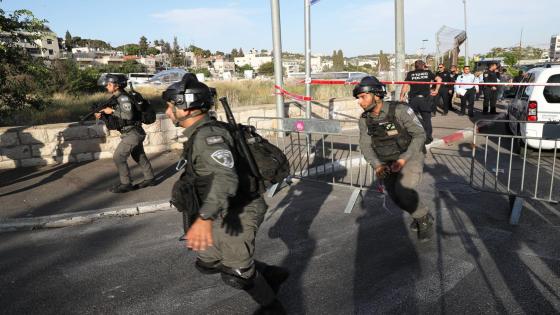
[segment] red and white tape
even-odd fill
[[[385,84],[402,85],[406,84],[413,85],[444,85],[448,86],[459,85],[467,85],[490,86],[554,86],[560,86],[560,83],[510,83],[506,82],[492,83],[477,83],[455,82],[428,82],[406,81],[380,81]],[[331,80],[315,79],[310,81],[312,85],[355,85],[360,83],[357,81],[350,82],[343,80]],[[304,83],[304,81],[299,81],[299,83]]]

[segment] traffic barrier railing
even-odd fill
[[[291,169],[289,181],[294,178],[324,183],[331,185],[340,186],[353,189],[344,211],[346,213],[350,213],[362,191],[372,188],[377,182],[372,167],[364,160],[359,147],[359,135],[351,130],[358,129],[356,120],[335,120],[265,117],[248,117],[248,124],[254,126],[258,133],[277,146],[285,153],[289,160]],[[271,197],[282,187],[281,183],[270,188],[268,193]]]
[[[510,224],[518,224],[525,198],[553,203],[558,203],[560,199],[560,185],[557,184],[560,174],[556,166],[560,144],[560,122],[495,120],[480,120],[474,123],[473,133],[472,154],[470,177],[470,184],[472,188],[481,191],[505,195],[509,196],[511,209]],[[480,124],[491,122],[495,127],[502,123],[507,128],[535,131],[535,136],[515,135],[500,133],[490,133],[480,132]]]

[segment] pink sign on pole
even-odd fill
[[[305,130],[305,125],[303,121],[297,121],[295,125],[295,129],[299,132],[301,132]]]

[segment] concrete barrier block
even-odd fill
[[[76,162],[76,160],[75,156],[69,155],[66,155],[62,156],[52,157],[56,164],[61,164],[72,163]]]
[[[64,141],[75,140],[83,140],[90,139],[90,126],[71,126],[73,127],[69,127],[62,131],[62,133]]]
[[[109,136],[109,132],[105,125],[102,123],[96,123],[98,124],[91,125],[87,127],[88,134],[88,138],[101,138]]]
[[[145,153],[149,154],[163,152],[168,150],[168,149],[167,145],[150,145],[143,148],[145,149]]]
[[[89,161],[93,160],[93,153],[79,153],[81,154],[76,154],[75,157],[76,161],[79,162]]]
[[[50,142],[49,140],[45,129],[39,127],[37,128],[31,128],[25,129],[20,131],[19,134],[20,143],[23,144],[31,144],[46,143]]]
[[[2,131],[4,132],[0,134],[0,147],[10,147],[19,145],[18,133],[16,132],[8,132]]]
[[[183,144],[181,143],[171,143],[169,146],[170,150],[183,150]]]
[[[91,153],[104,151],[101,146],[103,143],[99,138],[95,138],[97,139],[80,140],[64,141],[69,144],[67,146],[63,147],[63,151],[64,155],[71,155],[82,153]]]
[[[12,169],[18,167],[18,161],[16,160],[2,160],[4,161],[0,161],[0,169]]]
[[[57,143],[48,143],[46,144],[39,144],[31,145],[32,155],[33,157],[52,156],[59,156],[63,155],[62,145],[60,145]]]
[[[43,166],[44,166],[48,164],[47,160],[40,158],[30,158],[28,159],[24,159],[20,160],[20,163],[21,167]]]
[[[163,131],[168,131],[173,130],[176,128],[173,122],[168,118],[162,118],[160,121],[160,130]]]
[[[153,123],[148,125],[144,124],[142,126],[144,130],[148,133],[160,132],[161,130],[162,120],[160,119],[155,119],[157,120]]]
[[[179,135],[176,130],[171,131],[163,132],[162,135],[166,142],[167,143],[169,143],[175,141],[179,138]]]
[[[97,152],[92,154],[94,160],[103,159],[111,159],[113,157],[113,153],[111,152]]]
[[[98,151],[105,152],[114,152],[114,151],[120,142],[121,141],[120,137],[111,137],[105,139],[105,142],[100,143],[100,150]]]
[[[149,145],[160,145],[166,143],[162,133],[160,132],[156,132],[158,133],[149,133],[147,137],[147,138]]]
[[[20,145],[18,146],[12,147],[0,148],[0,155],[12,160],[19,160],[29,158],[31,158],[32,154],[31,147],[28,145]]]

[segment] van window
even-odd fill
[[[547,102],[552,103],[560,103],[560,86],[546,86],[544,89],[543,93],[545,98]],[[547,83],[560,83],[560,74],[555,74],[557,75],[553,75],[548,79]]]
[[[517,97],[517,98],[524,99],[528,99],[532,92],[534,87],[532,86],[521,86],[521,87],[518,92]],[[521,83],[533,83],[535,80],[535,74],[531,73],[528,77],[524,78]]]

